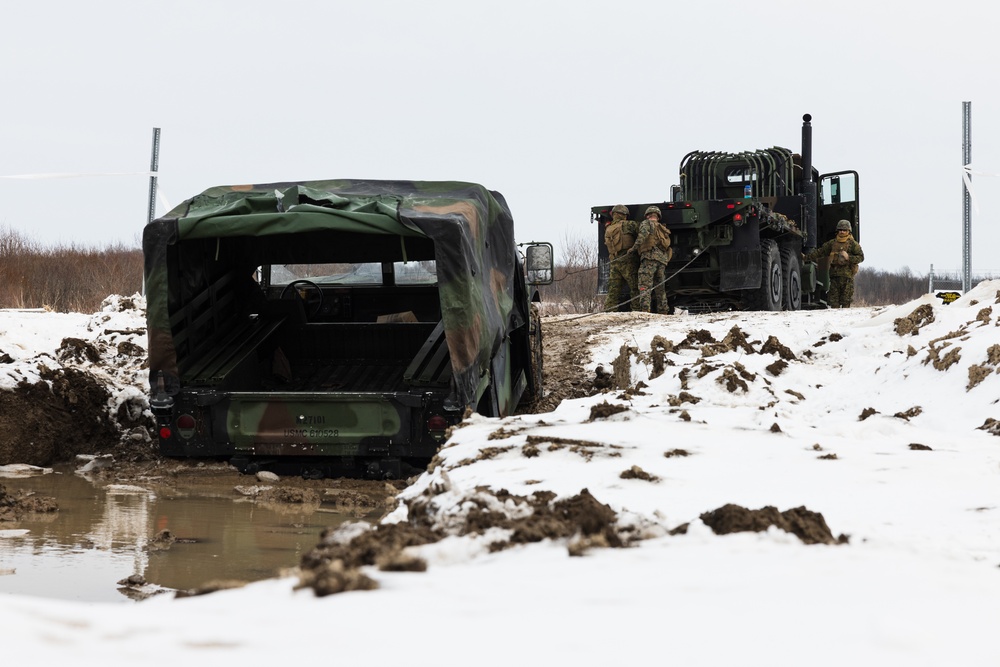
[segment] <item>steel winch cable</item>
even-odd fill
[[[561,322],[569,322],[604,314],[616,311],[620,306],[632,303],[639,296],[634,296],[627,300],[619,303],[615,305],[612,311],[603,311],[585,314],[563,320]],[[701,251],[695,249],[692,257],[683,265],[659,283],[653,286],[649,289],[655,289],[665,284],[686,268],[701,255]],[[623,259],[628,255],[623,255],[610,261],[613,262]]]

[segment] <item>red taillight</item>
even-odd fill
[[[430,436],[437,441],[443,440],[446,431],[449,425],[447,420],[443,417],[439,415],[431,415],[426,422],[426,427]]]
[[[726,205],[727,210],[728,209],[734,209],[736,208],[736,204],[734,203],[730,203]]]
[[[176,421],[176,425],[179,435],[185,439],[189,439],[195,434],[197,422],[193,416],[189,414],[181,414]]]
[[[166,440],[170,438],[172,434],[171,429],[167,426],[162,426],[159,430],[159,437],[164,440]]]
[[[733,218],[734,222],[738,222],[742,221],[743,217],[741,213],[736,213]]]
[[[446,419],[439,415],[433,415],[428,419],[426,424],[428,431],[445,431],[448,427],[448,423]]]

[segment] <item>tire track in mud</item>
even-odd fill
[[[591,362],[590,347],[603,336],[608,328],[635,322],[645,323],[646,319],[627,313],[579,315],[556,318],[551,317],[542,319],[543,337],[543,375],[544,397],[527,410],[519,411],[523,414],[533,414],[549,412],[555,409],[563,400],[588,396],[593,393],[593,375],[586,370],[586,365]]]

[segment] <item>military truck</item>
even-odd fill
[[[352,180],[330,180],[215,187],[195,196],[146,226],[143,237],[151,410],[157,422],[160,450],[164,456],[229,459],[244,473],[266,469],[310,476],[397,477],[427,465],[451,427],[471,409],[487,416],[505,416],[542,395],[541,328],[533,285],[552,281],[552,248],[548,243],[515,245],[511,213],[502,195],[473,183]]]
[[[626,204],[631,218],[641,220],[648,205],[660,207],[663,222],[671,232],[673,257],[667,268],[666,297],[672,311],[678,308],[696,313],[735,309],[775,311],[825,307],[829,280],[828,258],[816,262],[802,262],[802,254],[835,236],[835,226],[840,219],[851,221],[854,238],[860,241],[859,179],[856,171],[839,171],[821,175],[813,166],[811,115],[803,115],[801,154],[779,147],[736,153],[696,151],[684,155],[679,168],[679,184],[672,186],[668,200]],[[599,243],[598,292],[606,294],[611,259],[603,241],[605,228],[615,203],[591,208],[591,221],[596,224]]]

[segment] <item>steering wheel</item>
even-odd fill
[[[308,319],[312,319],[319,313],[322,308],[324,296],[320,287],[310,280],[300,279],[292,282],[285,286],[280,295],[280,299],[285,299],[290,291],[295,294],[295,298],[303,300]],[[298,289],[299,285],[308,289],[306,296],[303,296]]]

